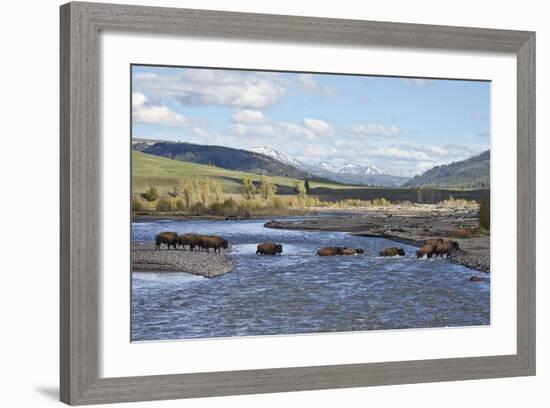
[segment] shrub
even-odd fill
[[[209,208],[210,212],[214,215],[226,215],[224,216],[231,215],[235,215],[237,211],[236,205],[233,199],[228,199],[221,203],[216,202],[211,204],[210,204]]]
[[[389,200],[385,198],[374,198],[376,199],[372,200],[372,204],[376,206],[387,206],[391,204],[390,200]]]
[[[319,204],[319,200],[317,197],[313,197],[309,196],[306,199],[306,206],[309,207],[318,206]],[[306,189],[307,191],[307,188]]]
[[[179,198],[175,200],[175,208],[179,211],[183,211],[186,207],[185,202],[183,199]]]
[[[131,203],[132,211],[142,211],[144,208],[145,207],[143,202],[140,200],[136,198],[132,198]]]
[[[191,210],[192,213],[196,215],[202,215],[207,213],[208,212],[206,207],[200,202],[199,202],[192,205]]]
[[[485,229],[486,230],[490,230],[490,198],[485,198],[481,203],[479,213],[479,225],[480,227]]]
[[[273,208],[278,209],[276,210],[281,210],[285,208],[285,204],[283,200],[279,197],[275,196],[272,200],[272,204]]]
[[[172,211],[173,207],[172,201],[170,198],[164,197],[159,199],[156,205],[157,212],[158,211],[167,212]]]
[[[152,187],[140,195],[146,200],[150,202],[157,200],[159,197],[159,193],[157,188],[156,187]]]

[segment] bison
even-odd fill
[[[364,250],[360,248],[354,248],[346,247],[342,249],[342,255],[350,255],[363,254],[364,252]]]
[[[155,238],[156,250],[160,250],[161,248],[161,244],[167,244],[169,250],[171,245],[172,246],[176,249],[179,242],[178,235],[176,232],[172,232],[168,231],[169,232],[162,232],[156,235]]]
[[[214,252],[221,253],[221,248],[228,249],[228,241],[221,237],[217,236],[200,235],[200,247],[209,252],[209,248],[214,248]]]
[[[431,238],[433,239],[429,239],[424,243],[427,245],[431,245],[436,246],[444,242],[443,239],[439,238]]]
[[[316,254],[319,256],[330,256],[343,255],[343,248],[341,247],[326,247],[319,249]]]
[[[459,246],[458,242],[450,240],[446,241],[441,242],[443,243],[438,244],[434,250],[434,252],[435,256],[439,256],[443,257],[443,255],[450,256],[453,250],[458,250]]]
[[[405,255],[405,252],[403,248],[391,247],[387,248],[385,248],[379,252],[379,255],[383,257],[403,256]]]
[[[200,236],[196,234],[182,234],[184,235],[179,235],[178,240],[179,245],[181,245],[185,251],[185,246],[188,245],[190,250],[193,251],[196,246],[197,248],[200,244]]]
[[[421,258],[425,256],[430,259],[434,253],[436,246],[427,244],[418,249],[416,252],[417,258]]]
[[[283,247],[281,244],[273,243],[262,243],[257,246],[257,249],[256,254],[263,255],[274,255],[281,254],[283,251]]]

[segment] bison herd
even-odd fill
[[[161,232],[155,236],[155,244],[157,250],[161,249],[161,244],[166,244],[169,250],[172,245],[175,250],[181,247],[185,250],[187,245],[191,251],[196,250],[203,250],[209,252],[211,247],[216,252],[221,253],[221,248],[226,249],[228,248],[228,241],[221,237],[209,235],[189,234],[185,234],[179,235],[175,232]]]
[[[160,232],[155,237],[156,250],[160,250],[162,244],[166,244],[169,250],[172,246],[175,249],[188,247],[190,251],[197,250],[201,250],[209,252],[211,248],[214,249],[214,253],[221,253],[221,249],[228,249],[228,241],[222,237],[209,235],[203,235],[191,233],[179,235],[175,232]],[[417,258],[426,258],[450,256],[453,251],[459,249],[459,244],[455,241],[439,239],[428,239],[416,252]],[[363,254],[364,250],[360,248],[344,247],[323,247],[316,252],[316,256],[337,256]],[[266,242],[257,245],[256,255],[275,255],[282,254],[283,250],[282,244],[270,242]],[[404,256],[405,252],[403,248],[393,247],[388,247],[379,252],[380,256],[385,257]]]
[[[443,255],[450,256],[453,250],[459,250],[459,246],[456,241],[439,239],[431,239],[427,240],[425,244],[416,251],[417,258],[421,258],[423,257],[430,258],[439,256],[443,257]]]

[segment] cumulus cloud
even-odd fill
[[[298,144],[302,140],[307,143],[317,140],[322,136],[333,134],[335,130],[332,125],[322,120],[309,118],[304,119],[302,123],[290,122],[282,122],[274,121],[257,111],[237,111],[232,117],[233,124],[230,130],[235,134],[245,137],[258,144],[271,143],[291,143]]]
[[[357,136],[388,136],[390,137],[397,136],[401,133],[401,129],[396,126],[388,126],[369,124],[365,125],[363,124],[352,126],[351,132]]]
[[[231,119],[234,123],[261,123],[267,120],[262,112],[257,110],[242,109],[237,111],[233,112]]]
[[[149,103],[148,98],[142,93],[137,92],[132,94],[132,120],[137,123],[156,124],[179,127],[185,126],[188,124],[188,120],[182,115],[172,110],[168,107],[164,105],[157,105]]]
[[[316,133],[321,134],[330,134],[334,133],[334,127],[328,123],[322,120],[318,119],[306,118],[303,122],[305,127]]]
[[[177,100],[185,105],[202,106],[211,105],[249,109],[261,109],[273,105],[285,94],[286,88],[277,73],[233,71],[227,70],[197,69],[184,69],[176,75],[156,75],[152,77],[142,74],[134,76],[135,89],[142,90],[155,98],[169,98]]]

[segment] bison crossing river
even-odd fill
[[[212,247],[215,253],[221,253],[221,249],[228,249],[228,241],[222,237],[210,235],[186,234],[179,235],[175,232],[168,231],[170,232],[161,232],[155,236],[155,241],[156,249],[160,250],[162,244],[166,244],[169,250],[172,245],[174,249],[178,249],[180,246],[185,250],[187,245],[192,252],[195,248],[198,250],[203,250],[209,252]]]
[[[197,250],[201,250],[209,252],[212,247],[215,253],[221,253],[221,249],[228,249],[228,241],[220,236],[195,234],[195,233],[180,234],[172,231],[160,232],[155,237],[155,249],[160,251],[162,244],[166,245],[169,250],[172,246],[175,250],[181,247],[184,251],[188,246],[190,251]],[[449,240],[447,241],[440,239],[429,239],[415,252],[418,258],[424,257],[441,256],[445,255],[450,256],[454,250],[459,250],[458,242]],[[316,252],[316,256],[330,256],[353,255],[363,254],[364,250],[360,248],[340,247],[323,247]],[[271,242],[265,242],[257,245],[256,255],[279,255],[283,253],[283,248],[282,244]],[[378,255],[384,257],[405,256],[404,248],[392,247],[382,249]]]

